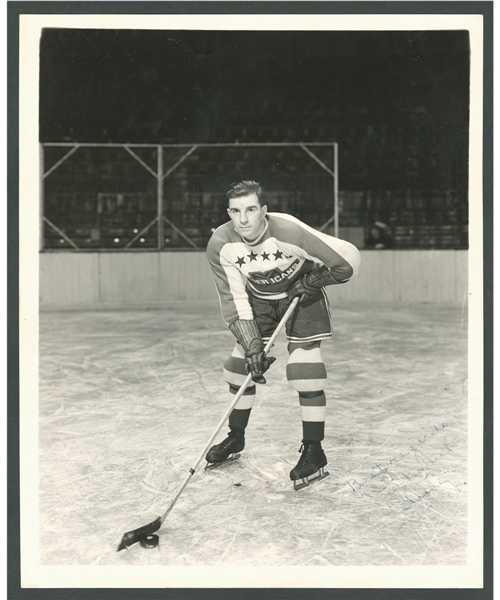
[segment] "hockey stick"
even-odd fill
[[[159,517],[150,523],[146,525],[125,533],[118,547],[117,552],[132,545],[139,541],[144,537],[153,533],[160,529],[161,526],[181,495],[196,470],[208,451],[220,430],[252,380],[250,372],[235,396],[231,401],[229,405],[203,450],[200,454],[196,462],[182,483],[171,501],[169,506],[165,512]],[[273,345],[276,338],[292,314],[299,301],[299,297],[295,297],[276,328],[274,332],[264,348],[264,352],[267,354]]]

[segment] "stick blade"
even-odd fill
[[[117,549],[118,552],[134,544],[139,541],[145,536],[153,533],[160,529],[161,525],[161,517],[158,517],[157,519],[146,525],[125,533]]]

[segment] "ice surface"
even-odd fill
[[[270,566],[465,565],[467,545],[467,329],[462,310],[430,305],[332,307],[334,340],[322,343],[322,351],[328,372],[326,437],[324,443],[330,477],[296,493],[287,474],[297,461],[301,438],[300,410],[297,397],[285,379],[286,341],[281,334],[272,352],[278,359],[266,376],[269,384],[259,387],[241,459],[224,468],[204,472],[202,464],[160,530],[160,547],[150,551],[137,545],[119,553],[115,550],[124,532],[146,524],[162,514],[217,425],[229,401],[221,368],[233,345],[232,335],[225,329],[217,307],[184,306],[158,310],[47,312],[40,315],[40,544],[42,565],[237,565]],[[225,437],[225,426],[217,438]]]

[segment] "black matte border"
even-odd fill
[[[485,600],[493,598],[493,2],[455,1],[333,1],[223,1],[44,1],[7,1],[7,71],[8,77],[7,94],[8,125],[7,130],[7,339],[7,448],[8,452],[7,479],[7,507],[8,511],[7,546],[7,596],[9,600],[25,599],[58,600],[115,600],[160,599],[171,600],[290,600],[358,600]],[[259,588],[253,589],[154,589],[136,588],[120,589],[86,588],[24,589],[20,587],[19,434],[19,247],[19,159],[18,97],[19,85],[19,16],[23,14],[480,14],[484,15],[483,144],[484,339],[484,587],[479,589],[398,589],[384,588],[356,589],[352,588],[312,589]]]
[[[11,1],[7,2],[10,15],[29,14],[364,14],[481,14],[492,19],[493,15],[493,2],[479,1],[457,1],[453,0],[437,1],[381,1],[377,0],[359,1],[343,0],[304,1],[246,0],[236,1],[232,0],[222,1],[207,0],[163,1],[133,1],[89,1],[48,0],[46,1]]]

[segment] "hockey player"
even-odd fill
[[[324,286],[345,283],[359,271],[360,252],[350,243],[317,231],[288,214],[267,212],[262,186],[254,181],[242,181],[231,185],[227,193],[229,221],[216,229],[207,245],[207,254],[220,300],[222,316],[236,339],[236,344],[223,369],[230,394],[236,394],[248,374],[252,374],[252,383],[246,390],[229,417],[229,433],[226,439],[211,448],[205,456],[209,467],[237,458],[245,445],[245,433],[256,394],[255,383],[266,384],[264,374],[275,359],[264,354],[264,342],[268,340],[294,297],[300,296],[299,304],[286,324],[289,354],[285,372],[289,383],[298,393],[301,410],[303,440],[300,448],[301,456],[290,475],[296,489],[308,484],[310,476],[323,477],[327,459],[320,443],[324,438],[326,403],[324,391],[327,376],[320,349],[321,341],[331,337],[330,312]]]

